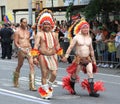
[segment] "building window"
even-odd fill
[[[1,6],[1,15],[2,21],[5,15],[5,6]]]

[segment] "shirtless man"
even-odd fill
[[[74,87],[75,87],[75,83],[78,77],[79,73],[79,71],[83,69],[83,66],[88,76],[88,85],[90,86],[90,90],[89,95],[94,97],[98,97],[100,95],[94,91],[94,87],[93,74],[93,63],[95,67],[96,63],[96,60],[95,59],[94,52],[92,44],[92,40],[89,33],[89,28],[90,28],[88,23],[84,20],[79,21],[75,23],[77,24],[74,27],[73,25],[74,29],[74,34],[76,34],[73,38],[73,39],[67,50],[65,55],[62,59],[63,62],[66,62],[72,49],[75,47],[75,59],[73,60],[72,67],[69,67],[67,70],[70,75],[71,76],[64,77],[63,80],[63,87],[68,90],[71,94],[76,94]],[[72,71],[71,71],[74,65],[75,69]]]
[[[30,38],[30,34],[28,30],[27,29],[27,19],[25,18],[21,18],[20,23],[20,27],[18,27],[14,35],[14,42],[16,46],[18,49],[18,64],[14,73],[13,81],[14,85],[14,87],[18,87],[19,85],[18,81],[21,67],[22,67],[23,63],[25,58],[27,58],[29,65],[30,69],[29,80],[29,89],[32,91],[36,91],[36,89],[34,83],[35,78],[34,77],[34,73],[35,75],[34,70],[33,57],[29,55],[30,49],[31,51]]]
[[[57,50],[61,49],[60,48],[60,45],[58,39],[58,34],[52,31],[54,23],[54,21],[51,15],[52,15],[51,11],[50,11],[46,9],[44,10],[40,13],[40,15],[38,25],[40,29],[40,33],[39,31],[36,36],[35,41],[34,49],[39,49],[40,53],[39,57],[38,58],[38,62],[40,66],[42,78],[41,77],[42,84],[40,88],[39,89],[39,93],[42,98],[51,98],[52,96],[53,88],[52,86],[56,78],[58,65],[57,54],[56,55]],[[34,58],[34,62],[38,63],[37,62],[37,58]],[[48,77],[49,75],[49,79]]]

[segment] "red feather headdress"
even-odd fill
[[[82,26],[85,25],[89,26],[89,23],[87,21],[86,22],[84,18],[83,18],[76,20],[69,28],[68,33],[69,31],[68,38],[71,38],[78,34],[81,29]]]
[[[69,27],[68,32],[68,37],[70,40],[77,34],[72,33],[74,32],[74,28],[76,25],[80,20],[79,18],[78,20],[77,20]]]
[[[38,16],[37,21],[39,27],[41,28],[42,27],[44,22],[47,22],[51,24],[53,30],[55,27],[55,21],[54,20],[52,11],[47,9],[45,9],[41,12],[40,13]]]
[[[83,25],[87,25],[89,28],[89,23],[83,18],[81,18],[81,19],[76,25],[74,28],[74,34],[78,34],[81,29],[81,28]]]

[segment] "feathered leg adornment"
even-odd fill
[[[87,89],[88,92],[90,96],[95,97],[99,97],[99,94],[96,92],[100,91],[104,91],[105,90],[104,85],[102,81],[98,81],[94,83],[93,78],[89,78],[87,81],[87,79],[83,79],[85,80],[81,82],[81,87],[82,85],[83,89]]]
[[[79,82],[79,77],[75,78],[71,78],[73,77],[71,75],[67,75],[69,76],[64,77],[62,81],[63,81],[63,88],[64,88],[69,91],[70,94],[76,94],[75,89],[75,83],[78,82]]]
[[[49,88],[49,94],[52,99],[53,93],[53,82],[48,81],[48,86],[49,84],[48,90]]]
[[[78,64],[74,62],[75,63],[70,64],[67,68],[66,71],[70,74],[71,74],[75,73],[77,68]]]
[[[46,99],[48,99],[52,97],[51,89],[49,89],[49,85],[47,84],[43,85],[42,86],[38,88],[38,93],[39,93],[41,98]]]

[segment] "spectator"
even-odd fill
[[[116,57],[115,58],[116,52],[115,41],[116,33],[114,32],[113,31],[110,35],[110,37],[107,44],[108,44],[108,55],[111,62],[110,68],[113,68],[115,66],[111,63],[115,61]]]
[[[13,33],[12,29],[9,28],[9,24],[5,23],[7,24],[4,24],[4,27],[0,30],[1,44],[2,50],[2,54],[1,58],[4,59],[7,57],[9,59],[11,59],[12,51],[11,49],[12,45],[12,40],[13,42],[12,37]]]
[[[96,48],[99,64],[98,62],[97,66],[103,66],[102,62],[103,58],[102,60],[103,47],[103,43],[102,45],[103,41],[104,35],[103,36],[102,29],[103,29],[102,26],[99,26],[98,29],[98,31],[95,38],[96,39],[95,43],[96,41]]]
[[[34,25],[32,25],[30,32],[30,42],[33,49],[34,46],[34,40],[37,33],[37,27],[35,23]]]
[[[115,38],[115,45],[117,49],[116,56],[116,58],[120,59],[120,25],[118,28],[118,31]]]

